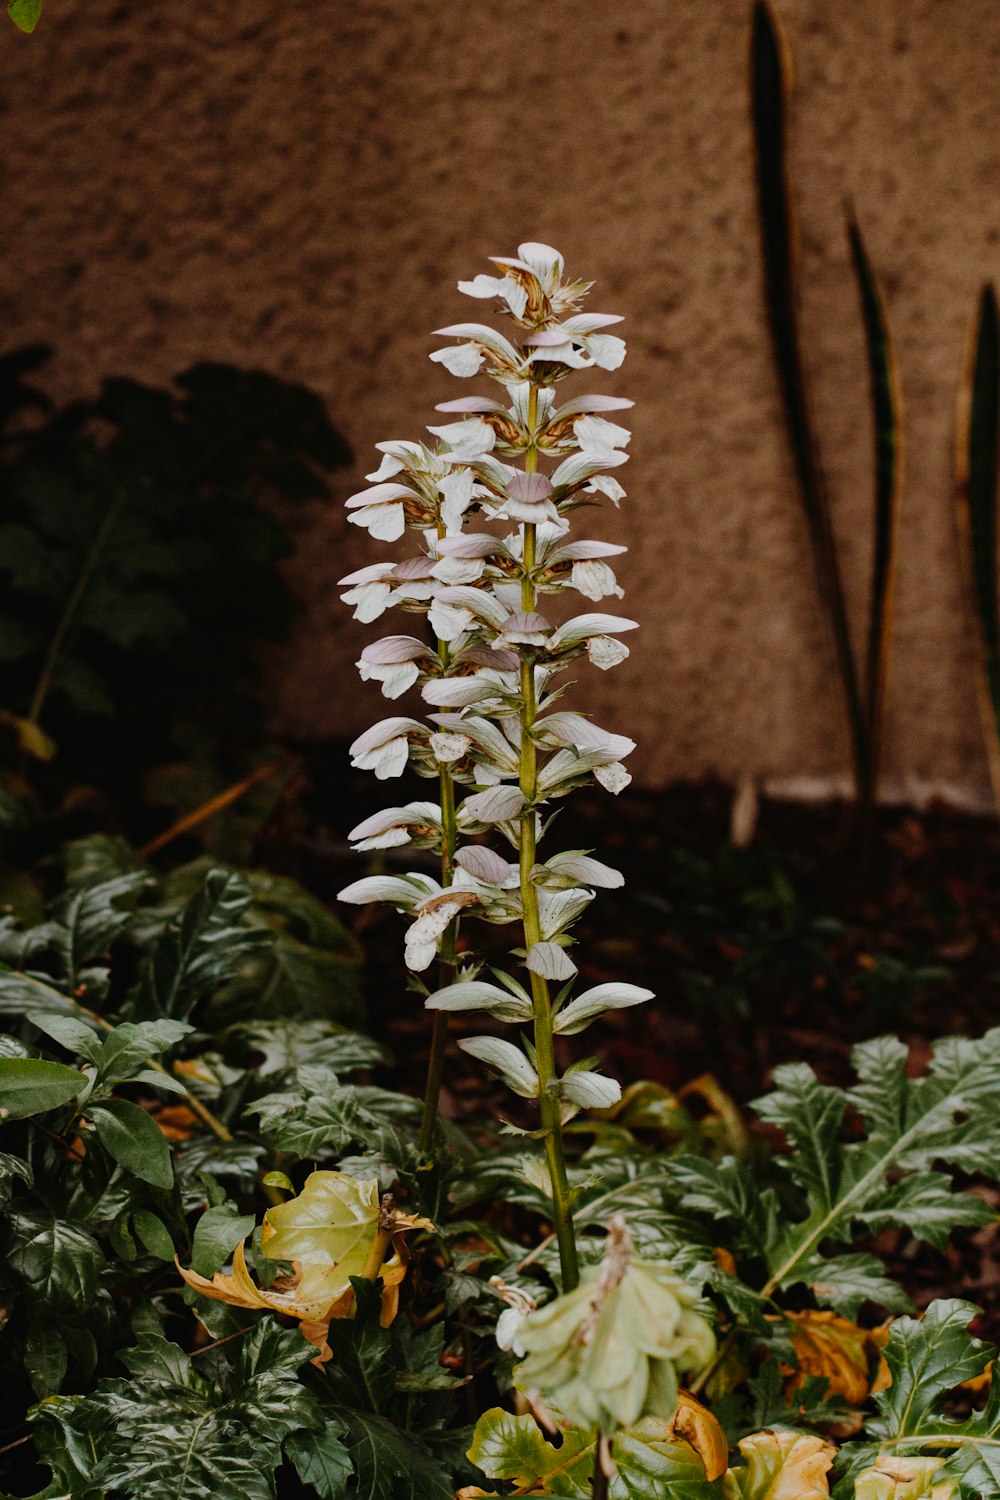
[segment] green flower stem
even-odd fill
[[[539,1080],[539,1107],[552,1194],[553,1219],[559,1250],[564,1293],[572,1290],[579,1284],[579,1269],[558,1100],[553,1088],[556,1080],[551,1004],[547,980],[531,972],[536,1069]],[[520,669],[521,706],[520,711],[521,746],[519,783],[526,805],[520,819],[519,866],[525,945],[528,950],[541,939],[537,892],[532,877],[536,859],[537,748],[530,734],[537,710],[533,661],[523,658]],[[531,576],[536,557],[536,527],[527,523],[524,528],[522,607],[526,613],[535,608],[536,592]],[[537,392],[533,386],[529,400],[529,426],[533,435],[537,416]],[[525,468],[528,473],[536,470],[537,456],[533,445],[526,454]]]
[[[418,1147],[423,1153],[430,1153],[433,1144],[449,1029],[448,1012],[438,1010],[434,1016]],[[443,765],[440,770],[440,798],[442,814],[442,886],[448,887],[452,882],[457,831],[454,781],[449,766]],[[443,938],[439,959],[438,987],[443,988],[453,983],[457,957],[458,918],[448,926]],[[447,665],[447,647],[443,642],[439,650],[443,660]]]

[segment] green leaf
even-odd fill
[[[563,1496],[578,1500],[590,1500],[597,1444],[596,1433],[562,1425],[558,1447],[548,1442],[531,1416],[515,1416],[495,1407],[480,1416],[468,1457],[490,1478],[512,1480],[519,1489],[537,1496]],[[702,1462],[688,1445],[671,1440],[669,1424],[649,1417],[628,1432],[617,1434],[612,1451],[620,1475],[609,1491],[614,1500],[652,1500],[715,1500],[724,1494],[721,1482],[707,1480]]]
[[[852,1479],[882,1456],[918,1457],[922,1452],[949,1454],[946,1464],[937,1472],[936,1483],[957,1477],[963,1484],[962,1494],[991,1495],[1000,1492],[1000,1390],[994,1381],[986,1407],[962,1422],[947,1416],[945,1400],[956,1386],[981,1374],[997,1351],[969,1335],[968,1325],[979,1312],[974,1305],[953,1298],[932,1302],[922,1319],[901,1318],[892,1325],[884,1354],[893,1380],[890,1386],[875,1397],[879,1417],[867,1424],[864,1441],[848,1444],[841,1451],[839,1466],[845,1475],[835,1492],[839,1496],[853,1496]]]
[[[192,1245],[192,1267],[199,1274],[210,1279],[228,1260],[236,1247],[253,1232],[256,1222],[255,1215],[240,1215],[231,1204],[226,1203],[209,1209],[201,1216],[195,1228]]]
[[[39,1030],[68,1050],[93,1062],[100,1051],[101,1043],[95,1025],[73,1016],[55,1013],[44,1010],[28,1011],[26,1019]]]
[[[87,1084],[87,1076],[80,1071],[58,1063],[32,1058],[0,1058],[0,1118],[17,1120],[57,1108],[78,1096]]]
[[[173,1169],[169,1145],[151,1117],[137,1105],[123,1100],[112,1100],[99,1104],[88,1105],[86,1113],[95,1126],[102,1145],[116,1161],[144,1181],[161,1188],[173,1187]]]
[[[134,1012],[141,1016],[185,1018],[198,1002],[234,974],[251,955],[270,942],[268,936],[243,924],[252,897],[244,879],[233,873],[214,868],[205,877],[203,887],[189,901],[158,942],[151,956],[147,959],[132,1001]]]
[[[340,1413],[344,1427],[344,1441],[357,1481],[357,1494],[368,1500],[454,1500],[455,1491],[450,1472],[438,1464],[419,1441],[395,1425],[386,1417],[363,1411],[349,1410]]]
[[[94,1059],[98,1070],[98,1077],[101,1081],[130,1079],[135,1069],[175,1045],[192,1031],[192,1027],[184,1021],[163,1019],[139,1024],[125,1023],[115,1026]]]
[[[30,1301],[49,1316],[76,1309],[88,1310],[94,1302],[100,1273],[105,1264],[104,1257],[95,1239],[79,1225],[56,1217],[40,1206],[30,1204],[23,1207],[15,1206],[9,1214],[6,1249],[8,1265],[21,1282]]]
[[[7,7],[9,16],[16,26],[22,31],[31,34],[40,19],[42,7],[42,0],[10,0]]]
[[[261,1131],[277,1149],[304,1160],[315,1159],[327,1153],[342,1154],[352,1142],[362,1142],[369,1151],[399,1156],[401,1148],[396,1129],[397,1121],[416,1115],[417,1107],[411,1098],[374,1087],[342,1083],[327,1066],[310,1066],[296,1068],[281,1092],[264,1095],[248,1107],[248,1113],[258,1115]]]
[[[158,1500],[274,1500],[274,1472],[281,1460],[281,1442],[292,1433],[320,1425],[322,1418],[314,1396],[299,1382],[297,1371],[312,1351],[298,1333],[283,1331],[270,1322],[256,1327],[245,1341],[237,1366],[222,1366],[219,1387],[202,1378],[182,1350],[156,1335],[146,1335],[123,1357],[132,1378],[100,1381],[91,1395],[52,1408],[48,1403],[36,1411],[36,1420],[47,1420],[62,1431],[63,1445],[85,1477],[83,1487]]]
[[[67,1350],[65,1342],[54,1322],[37,1320],[33,1322],[26,1337],[24,1358],[26,1371],[36,1396],[41,1399],[58,1393],[66,1374],[67,1366]]]
[[[285,1439],[284,1452],[295,1468],[299,1478],[305,1485],[311,1485],[321,1500],[346,1500],[349,1482],[353,1473],[352,1461],[344,1440],[346,1429],[336,1417],[326,1414],[323,1427],[317,1431],[305,1430],[293,1433]]]
[[[140,1208],[133,1211],[132,1218],[133,1227],[141,1242],[150,1253],[160,1259],[169,1262],[173,1262],[175,1251],[174,1244],[169,1232],[159,1217],[147,1209]]]

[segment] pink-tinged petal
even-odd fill
[[[479,845],[468,845],[459,850],[455,857],[456,864],[480,881],[487,885],[502,886],[514,867],[492,850]]]
[[[527,967],[529,971],[549,980],[560,981],[572,978],[578,971],[576,966],[569,957],[564,948],[555,943],[541,942],[532,945],[527,954]]]
[[[505,414],[507,410],[502,403],[492,399],[478,396],[469,396],[455,399],[434,405],[436,410],[443,413],[472,414],[497,413]]]
[[[393,574],[394,566],[390,561],[366,566],[351,573],[338,580],[338,586],[343,586],[382,581]]]
[[[417,720],[407,717],[391,717],[375,724],[356,739],[349,748],[349,754],[353,756],[363,754],[399,737],[415,732],[421,734],[425,733],[425,727]]]
[[[532,735],[542,741],[610,755],[616,760],[630,754],[636,744],[625,736],[617,735],[603,729],[577,712],[569,711],[559,711],[535,720]]]
[[[404,581],[413,581],[429,579],[432,575],[433,559],[421,556],[402,560],[392,566],[392,577],[397,580]]]
[[[460,536],[442,538],[438,544],[438,551],[444,555],[468,559],[475,559],[506,551],[505,545],[500,539],[486,534],[467,533]]]
[[[488,823],[505,822],[520,815],[524,805],[524,796],[518,787],[505,785],[499,785],[466,798],[462,809],[469,821]]]
[[[547,556],[546,561],[548,565],[567,561],[572,562],[597,559],[624,554],[628,550],[625,546],[596,541],[580,540],[557,548]]]
[[[432,654],[427,644],[411,636],[394,635],[383,638],[366,646],[361,655],[361,660],[369,664],[394,664],[412,661]]]
[[[558,329],[542,329],[528,336],[524,341],[526,346],[539,348],[562,347],[570,342],[564,332]]]
[[[555,855],[545,863],[547,869],[561,876],[565,876],[584,885],[610,889],[623,887],[625,881],[621,872],[588,856],[570,851],[566,851]]]
[[[380,901],[388,901],[407,909],[426,899],[425,893],[404,877],[374,876],[364,878],[350,884],[337,894],[337,899],[348,904],[367,904]]]
[[[460,659],[463,664],[469,664],[492,671],[507,673],[517,673],[521,664],[516,653],[478,645],[472,645],[463,651]]]
[[[370,486],[367,490],[359,492],[349,497],[345,502],[345,508],[354,509],[388,503],[408,498],[419,499],[419,495],[411,488],[401,484],[389,482]]]
[[[551,643],[553,649],[578,644],[592,636],[617,634],[638,628],[639,622],[629,619],[601,613],[590,613],[575,617],[562,625],[557,631]]]
[[[568,332],[576,334],[588,334],[598,329],[616,324],[624,321],[623,315],[615,315],[591,313],[592,314],[578,314],[564,320],[562,328]]]
[[[467,707],[492,697],[496,694],[495,685],[482,682],[478,677],[458,677],[460,678],[433,679],[425,682],[421,690],[421,695],[427,703],[444,708],[458,708]]]
[[[530,503],[539,503],[549,498],[553,492],[553,485],[547,477],[538,473],[528,473],[517,471],[511,478],[507,487],[509,498]]]
[[[367,839],[380,834],[392,828],[417,824],[440,827],[441,817],[440,807],[433,803],[425,802],[415,802],[405,806],[382,809],[361,822],[348,834],[348,841],[353,842],[360,839]]]
[[[631,399],[604,395],[588,395],[574,398],[558,408],[552,415],[551,422],[557,422],[578,414],[596,414],[633,408],[635,404]]]

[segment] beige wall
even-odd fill
[[[598,531],[634,548],[622,572],[628,610],[644,622],[629,664],[586,687],[600,720],[641,740],[634,765],[650,783],[702,773],[825,778],[842,774],[847,756],[763,326],[747,120],[746,58],[749,0],[288,0],[50,0],[34,37],[0,31],[5,242],[0,281],[2,342],[54,341],[57,394],[86,392],[104,372],[162,380],[204,356],[255,364],[317,387],[359,455],[358,471],[339,486],[348,494],[380,438],[419,435],[434,402],[469,390],[426,361],[430,329],[469,313],[453,284],[526,236],[561,246],[575,272],[598,280],[593,307],[626,313],[631,358],[605,385],[638,401],[624,515],[597,519]],[[864,617],[872,452],[864,351],[841,219],[842,195],[853,193],[872,255],[883,273],[903,371],[909,443],[888,760],[891,777],[982,792],[986,782],[954,556],[948,483],[951,412],[966,320],[981,280],[1000,274],[1000,15],[993,0],[778,0],[798,61],[795,168],[803,228],[805,341],[855,621]],[[300,735],[355,731],[383,706],[348,674],[359,640],[331,583],[379,552],[334,506],[300,518],[295,578],[308,606],[297,642],[270,670],[276,725]]]

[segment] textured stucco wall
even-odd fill
[[[0,322],[5,346],[41,338],[56,343],[55,391],[75,395],[110,371],[164,380],[200,357],[252,363],[317,387],[359,456],[340,493],[355,488],[379,438],[419,435],[434,402],[469,390],[426,361],[430,329],[469,313],[453,284],[526,236],[561,246],[574,272],[598,279],[591,306],[626,313],[631,358],[604,386],[638,400],[624,514],[599,518],[597,531],[635,549],[621,571],[628,611],[644,621],[629,664],[581,689],[600,720],[640,739],[634,766],[651,783],[691,774],[836,777],[846,766],[846,746],[787,453],[763,318],[747,117],[748,0],[509,0],[501,7],[478,0],[301,0],[286,6],[238,0],[49,0],[35,36],[0,35],[4,249],[0,271]],[[798,78],[794,172],[802,217],[805,341],[853,614],[861,630],[869,555],[871,443],[862,337],[842,224],[842,195],[851,192],[886,287],[901,363],[910,434],[887,766],[892,777],[980,790],[986,782],[954,554],[948,476],[954,388],[969,310],[982,279],[1000,273],[1000,15],[992,0],[778,0],[795,52]],[[276,726],[317,736],[355,730],[382,709],[373,690],[356,690],[348,669],[361,638],[330,586],[341,573],[379,555],[334,506],[302,517],[294,577],[308,604],[298,640],[269,667]]]

